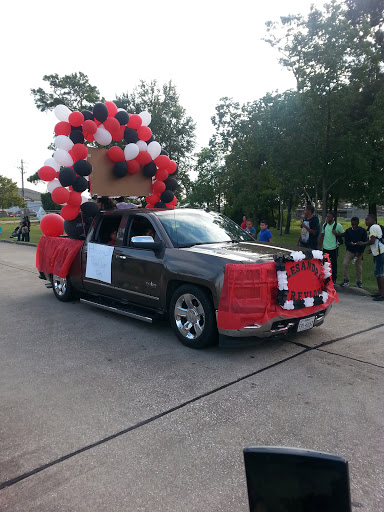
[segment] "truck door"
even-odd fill
[[[112,282],[114,289],[114,293],[122,299],[141,305],[156,309],[161,309],[160,303],[164,264],[162,255],[156,254],[153,250],[136,248],[132,247],[131,240],[133,236],[152,236],[156,242],[161,240],[160,236],[158,232],[147,216],[143,214],[130,215],[131,221],[126,224],[123,244],[115,247],[112,265]]]
[[[113,283],[113,264],[115,247],[123,237],[125,231],[126,217],[119,213],[114,211],[103,214],[94,228],[89,240],[84,244],[82,257],[83,279],[84,288],[89,292],[107,296],[114,296]]]

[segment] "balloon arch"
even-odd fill
[[[109,147],[107,154],[113,165],[113,174],[116,179],[141,172],[147,177],[152,179],[152,194],[146,197],[147,204],[146,208],[175,208],[177,199],[174,193],[178,183],[174,177],[177,173],[177,164],[169,158],[167,153],[155,139],[149,126],[152,117],[146,110],[138,114],[129,114],[126,110],[119,108],[112,102],[102,103],[96,103],[92,110],[72,111],[64,105],[55,106],[54,112],[59,121],[54,128],[55,136],[54,143],[56,148],[52,157],[46,160],[38,172],[39,178],[47,183],[47,189],[55,203],[62,206],[60,215],[50,214],[44,216],[39,227],[46,236],[60,236],[65,229],[69,237],[73,233],[79,233],[75,226],[84,226],[84,218],[92,218],[98,211],[97,205],[81,194],[89,189],[89,178],[92,172],[92,166],[88,159],[88,149],[86,143],[96,142],[98,146]],[[126,143],[124,149],[112,143],[123,141]]]

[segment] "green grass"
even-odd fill
[[[18,239],[10,238],[10,235],[14,230],[20,224],[20,220],[16,220],[12,222],[3,222],[2,223],[0,219],[0,227],[2,228],[2,232],[0,234],[0,240],[7,240],[14,241],[16,244]],[[34,243],[38,243],[40,239],[42,234],[41,232],[39,222],[35,223],[31,223],[30,242]]]

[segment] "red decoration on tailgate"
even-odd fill
[[[55,274],[64,279],[68,274],[71,265],[84,242],[85,241],[71,239],[66,237],[50,237],[42,236],[37,246],[36,259],[36,266],[38,270],[47,274]]]
[[[275,262],[259,264],[226,264],[223,287],[218,310],[218,319],[217,324],[219,329],[235,330],[256,324],[263,324],[278,316],[293,318],[308,316],[322,309],[326,309],[331,303],[339,299],[331,281],[327,286],[328,298],[325,304],[292,310],[284,309],[276,303],[278,287]],[[296,287],[302,287],[303,296],[313,285],[313,283],[306,283],[305,279],[297,279],[295,284],[296,293],[300,290]]]

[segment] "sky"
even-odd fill
[[[87,75],[91,84],[97,86],[101,94],[110,102],[118,95],[131,90],[142,80],[156,79],[160,85],[172,79],[180,96],[180,103],[196,123],[197,150],[207,144],[213,131],[210,119],[221,97],[228,96],[241,103],[258,99],[268,92],[283,91],[295,87],[294,77],[279,64],[279,54],[261,39],[266,35],[265,22],[290,14],[308,14],[311,3],[320,8],[325,1],[313,0],[273,0],[269,2],[250,0],[211,0],[188,2],[170,0],[137,2],[116,0],[108,2],[98,0],[90,2],[68,0],[60,3],[41,1],[24,3],[14,2],[1,7],[3,20],[0,41],[2,50],[1,109],[0,137],[3,152],[0,162],[0,174],[11,178],[21,186],[21,160],[23,160],[25,187],[45,192],[45,184],[34,186],[25,180],[40,168],[51,155],[47,148],[52,140],[56,118],[52,112],[42,113],[36,109],[30,89],[44,87],[43,76],[56,73],[61,76],[81,71]]]

